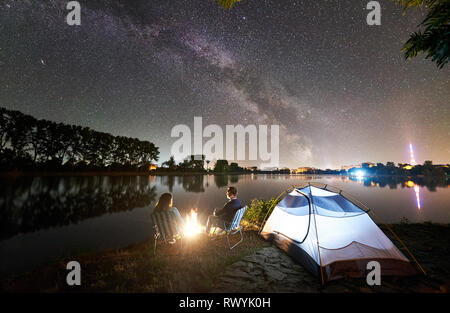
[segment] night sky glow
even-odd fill
[[[81,26],[68,26],[65,21],[67,0],[5,0],[0,2],[0,106],[21,111],[39,118],[86,126],[117,135],[131,136],[152,141],[161,148],[160,162],[168,159],[171,144],[177,139],[170,137],[171,128],[177,124],[193,125],[194,116],[203,116],[203,124],[280,124],[280,164],[289,167],[309,166],[332,168],[364,162],[409,162],[409,143],[413,144],[417,164],[429,159],[436,163],[450,163],[450,67],[439,70],[434,63],[421,57],[405,62],[400,48],[424,17],[422,10],[407,11],[406,15],[390,1],[380,1],[382,12],[382,26],[367,26],[366,21],[366,0],[281,1],[244,0],[226,12],[211,0],[193,0],[80,1],[82,9]]]

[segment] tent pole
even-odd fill
[[[315,228],[317,243],[319,260],[319,264],[321,277],[321,285],[324,286],[324,280],[322,266],[320,251],[319,240],[317,228],[316,218],[315,215],[316,215],[315,212],[316,212],[312,194],[311,185],[310,186],[310,195],[313,209],[313,213],[314,219]]]
[[[306,234],[302,241],[298,243],[303,243],[306,239],[308,237],[310,228],[311,220],[311,211],[312,207],[311,205],[311,201],[307,195],[302,192],[298,191],[300,190],[295,189],[295,191],[306,198],[308,202],[309,211],[308,218],[308,226]]]
[[[258,233],[260,234],[267,219],[267,217],[269,213],[278,203],[280,199],[284,194],[288,192],[288,190],[294,189],[298,187],[299,186],[303,185],[305,183],[301,184],[293,185],[284,190],[279,196],[275,199],[273,207],[269,209],[264,218],[262,223],[260,227],[260,229]]]

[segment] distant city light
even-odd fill
[[[355,172],[355,176],[360,179],[364,177],[365,175],[365,174],[363,170],[359,170]]]

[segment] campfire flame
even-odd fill
[[[185,227],[184,228],[184,234],[187,236],[192,236],[196,234],[198,234],[202,232],[202,227],[198,221],[198,210],[196,209],[191,209],[190,213],[186,215]]]

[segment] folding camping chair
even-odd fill
[[[172,212],[156,212],[151,214],[151,218],[153,222],[154,234],[155,241],[154,244],[154,255],[156,255],[156,251],[158,239],[162,239],[165,243],[174,244],[178,239],[180,243],[180,253],[181,255],[183,245],[182,244],[183,235],[182,228],[179,224],[174,213]]]
[[[244,206],[244,207],[240,209],[236,212],[234,217],[230,225],[227,227],[226,223],[223,220],[221,225],[214,225],[214,228],[220,227],[224,230],[227,238],[227,242],[230,250],[231,250],[238,245],[243,241],[242,227],[240,224],[241,220],[244,215],[247,208],[247,206]],[[238,233],[238,231],[240,235],[240,239],[235,245],[231,246],[229,238],[229,236]]]

